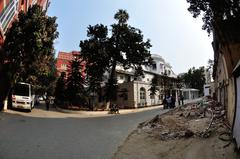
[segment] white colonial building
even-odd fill
[[[163,92],[159,91],[157,91],[156,95],[150,95],[151,82],[154,75],[166,75],[171,78],[176,79],[176,75],[173,71],[171,65],[164,60],[160,55],[153,54],[152,56],[153,60],[153,65],[149,67],[143,66],[144,73],[143,77],[134,78],[136,77],[134,75],[135,71],[134,69],[130,69],[124,70],[122,66],[117,66],[116,70],[118,85],[118,89],[116,102],[119,106],[121,108],[135,108],[161,104],[164,97]],[[106,80],[108,75],[106,73]],[[99,103],[102,104],[104,103]]]
[[[164,74],[170,77],[174,77],[175,78],[177,77],[175,73],[172,71],[172,67],[169,63],[165,62],[165,61],[160,55],[154,54],[152,55],[153,61],[152,67],[144,67],[144,71],[153,73],[161,75],[165,75]]]
[[[156,54],[152,54],[153,62],[152,66],[143,66],[144,73],[144,77],[139,77],[138,79],[134,79],[134,74],[135,70],[133,69],[124,70],[123,67],[119,66],[118,65],[116,69],[117,71],[117,79],[119,84],[126,82],[129,82],[135,80],[135,81],[139,81],[147,83],[151,83],[151,81],[154,76],[154,74],[161,75],[167,75],[168,77],[177,78],[177,75],[173,72],[172,67],[169,63],[165,62],[165,61],[161,56]]]

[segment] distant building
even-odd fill
[[[168,94],[177,97],[178,89],[177,91],[176,82],[176,75],[173,71],[171,65],[164,60],[160,55],[156,55],[154,54],[152,55],[153,61],[153,65],[149,67],[143,66],[144,76],[145,77],[137,77],[137,79],[134,75],[136,71],[132,68],[126,70],[125,71],[123,67],[119,66],[116,67],[116,75],[118,83],[118,87],[117,98],[115,102],[122,108],[136,108],[157,105],[161,104],[165,94],[163,86],[159,86],[160,91],[157,91],[155,95],[151,95],[150,89],[152,80],[155,75],[167,77],[168,82],[171,86],[168,91]],[[95,104],[100,105],[104,105],[104,100],[100,100],[104,97],[98,97],[99,100],[95,102]],[[105,83],[110,75],[106,73],[104,78],[106,79]]]
[[[191,100],[199,98],[199,90],[198,89],[188,88],[185,88],[181,89],[182,94],[184,98],[184,100]]]
[[[172,67],[169,63],[165,62],[165,61],[160,55],[152,54],[153,63],[152,66],[142,66],[143,68],[144,73],[144,77],[138,77],[138,79],[135,79],[136,80],[141,81],[147,83],[151,83],[152,79],[154,76],[155,75],[165,75],[172,78],[177,78],[177,75],[173,72]],[[134,74],[135,70],[133,69],[124,70],[121,66],[117,66],[116,71],[117,71],[117,75],[118,83],[133,81],[134,79]]]
[[[177,75],[173,72],[172,67],[170,64],[171,63],[166,62],[161,56],[156,54],[152,54],[153,62],[153,63],[151,67],[147,67],[143,66],[145,67],[143,68],[145,72],[149,72],[154,73],[161,75],[166,75],[170,77],[177,78]]]
[[[203,91],[205,97],[213,97],[214,93],[214,82],[212,80],[212,74],[211,70],[205,69],[204,73],[205,77],[205,82],[204,86]]]
[[[195,88],[191,88],[191,86],[187,83],[186,83],[183,81],[181,81],[181,83],[182,89],[181,87],[180,91],[184,98],[184,100],[192,100],[200,97],[200,90]],[[184,78],[182,77],[186,74],[185,73],[181,73],[177,75],[179,76],[177,77]]]
[[[212,76],[211,78],[212,75],[211,70],[207,69],[204,69],[205,83],[207,84],[212,82]]]
[[[19,12],[22,11],[26,12],[31,5],[37,4],[43,7],[43,10],[46,10],[49,4],[49,0],[0,0],[0,44],[1,46],[5,38],[5,34],[8,28],[11,27],[12,22],[17,18]]]
[[[80,55],[80,52],[78,51],[74,51],[70,52],[59,52],[58,54],[58,58],[57,56],[56,62],[57,76],[59,76],[62,74],[60,73],[65,73],[66,77],[68,76],[70,69],[69,70],[71,63],[71,61],[74,60],[74,57]],[[85,65],[83,65],[83,68],[82,72],[84,75],[85,77],[85,75],[83,71],[85,69]]]

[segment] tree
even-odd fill
[[[154,75],[154,76],[151,81],[151,86],[149,90],[150,90],[150,95],[156,95],[156,92],[159,91],[158,85],[159,87],[159,82],[158,75]]]
[[[213,78],[215,77],[217,69],[217,65],[220,52],[223,52],[224,56],[228,56],[230,58],[225,58],[227,64],[231,64],[228,72],[232,72],[232,71],[237,63],[238,62],[235,57],[233,53],[238,54],[233,46],[240,43],[240,30],[239,32],[240,24],[240,0],[186,0],[190,5],[188,9],[193,15],[194,19],[200,15],[204,15],[202,19],[204,23],[202,28],[207,31],[209,35],[213,32],[213,37],[214,39],[213,44],[213,48],[215,53],[214,57]]]
[[[22,78],[21,81],[25,81],[34,85],[35,89],[35,93],[38,94],[42,95],[46,92],[50,93],[49,94],[49,95],[53,95],[56,82],[56,77],[57,71],[55,65],[54,53],[50,56],[44,58],[49,58],[47,59],[41,58],[33,64],[35,66],[32,66],[32,72],[28,72],[28,73],[25,78]]]
[[[209,77],[210,79],[209,79],[211,82],[211,77],[213,76],[213,73],[214,61],[210,59],[209,58],[208,63],[206,70],[208,74],[209,72]],[[206,78],[206,80],[207,80],[207,79]]]
[[[28,9],[27,13],[21,12],[18,15],[18,19],[13,22],[11,28],[7,31],[5,40],[3,46],[4,53],[0,56],[4,62],[3,68],[1,74],[5,74],[5,78],[7,79],[3,85],[7,87],[1,89],[5,92],[1,94],[1,99],[0,103],[2,103],[8,93],[10,89],[16,82],[21,81],[28,82],[32,84],[40,84],[40,78],[44,79],[46,77],[52,78],[53,73],[51,68],[54,63],[54,53],[53,42],[58,36],[56,20],[56,17],[50,17],[46,16],[46,11],[43,11],[41,7],[37,5],[34,5]],[[46,84],[44,81],[42,84]]]
[[[199,15],[203,15],[202,19],[204,23],[202,28],[208,32],[210,34],[214,29],[217,33],[218,34],[222,34],[219,32],[225,31],[220,29],[220,24],[224,21],[228,20],[235,23],[236,24],[235,28],[239,28],[240,10],[240,1],[238,0],[187,0],[187,1],[190,5],[188,9],[189,12],[192,13],[194,18],[198,17]]]
[[[187,73],[185,73],[182,77],[184,82],[186,86],[186,87],[198,89],[200,90],[200,93],[203,93],[203,87],[205,83],[204,67],[200,67],[199,69],[195,69],[195,67],[191,68],[190,68]]]
[[[183,81],[183,80],[181,76],[177,76],[176,83],[176,87],[179,89],[183,88],[183,84],[184,86]]]
[[[74,59],[71,62],[71,64],[69,70],[69,74],[68,74],[66,86],[67,86],[66,93],[67,91],[66,95],[67,99],[70,103],[71,104],[79,104],[79,102],[82,102],[80,98],[83,97],[84,91],[84,78],[82,75],[82,71],[83,67],[82,65],[82,61],[79,56],[80,55],[74,55]]]
[[[165,96],[167,96],[171,95],[170,93],[172,89],[173,91],[174,86],[173,88],[175,81],[176,83],[176,79],[171,77],[168,77],[166,73],[163,73],[165,74],[159,76],[160,80],[159,78],[160,84],[162,87],[163,92]]]
[[[144,41],[142,32],[138,29],[130,26],[126,23],[129,17],[125,10],[119,10],[114,17],[118,22],[115,24],[111,25],[111,33],[112,34],[108,35],[108,30],[107,26],[100,24],[93,26],[88,27],[87,35],[89,39],[80,42],[81,52],[81,57],[86,63],[87,68],[86,70],[90,83],[90,87],[96,88],[96,85],[99,85],[103,80],[103,76],[106,71],[109,72],[109,77],[107,85],[107,97],[110,101],[114,99],[116,92],[117,87],[116,72],[116,66],[119,65],[125,69],[134,68],[136,71],[137,76],[142,74],[142,65],[149,65],[151,62],[151,55],[149,50],[151,46],[150,40]],[[95,86],[91,86],[92,83]]]
[[[129,18],[129,16],[126,10],[124,10],[120,9],[114,16],[114,19],[118,20],[118,22],[121,26],[121,24],[126,24]]]
[[[208,63],[207,70],[212,70],[213,69],[214,61],[210,59],[209,58]]]
[[[152,95],[156,95],[157,90],[158,91],[162,93],[165,97],[171,95],[171,90],[173,94],[174,90],[174,88],[178,88],[180,89],[181,87],[181,82],[179,78],[174,78],[167,76],[166,72],[165,74],[161,75],[159,75],[155,74],[153,78],[152,77],[151,85],[150,89],[149,89],[151,93],[149,94]],[[176,84],[176,87],[175,86]]]
[[[55,102],[58,104],[63,104],[63,102],[65,99],[65,89],[66,91],[65,86],[65,74],[66,73],[62,72],[56,83],[55,91],[54,94],[55,98]]]

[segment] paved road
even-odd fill
[[[0,159],[110,159],[120,144],[121,145],[130,132],[134,130],[139,123],[151,118],[159,113],[163,113],[163,109],[155,109],[142,112],[129,114],[103,117],[89,118],[68,117],[60,118],[59,116],[56,118],[44,117],[46,118],[24,116],[21,114],[27,114],[26,112],[16,114],[0,113]],[[37,112],[52,113],[50,112],[45,112],[41,109],[34,109],[35,113]]]

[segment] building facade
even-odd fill
[[[184,98],[184,100],[193,100],[199,98],[199,90],[198,89],[188,88],[183,88],[185,89],[180,89],[181,92]]]
[[[141,66],[143,67],[144,75],[143,77],[138,77],[138,79],[135,79],[136,80],[141,81],[147,83],[151,83],[152,79],[154,76],[155,75],[165,75],[172,78],[177,78],[177,75],[173,72],[172,67],[169,63],[165,62],[165,61],[161,56],[156,54],[152,54],[153,63],[152,66]],[[118,83],[128,82],[134,80],[134,72],[136,71],[133,69],[124,70],[121,66],[117,66],[116,69],[117,73],[117,77]]]
[[[3,43],[5,38],[5,34],[8,28],[11,27],[11,23],[16,19],[19,12],[22,11],[26,12],[31,5],[37,4],[43,7],[43,10],[46,10],[49,4],[49,0],[0,0],[0,45]]]
[[[71,61],[74,60],[75,57],[80,55],[80,52],[78,51],[73,51],[71,52],[59,52],[57,57],[56,62],[57,76],[59,76],[62,74],[60,73],[65,73],[66,76],[65,76],[67,79],[70,69]],[[85,66],[83,62],[82,65],[83,63],[82,68],[83,66],[82,71],[81,69],[83,75],[85,76],[84,70],[85,68]]]
[[[213,32],[214,65],[213,75],[215,83],[215,96],[216,100],[224,106],[227,112],[227,118],[229,123],[232,127],[233,131],[233,135],[237,142],[239,148],[240,146],[240,133],[239,135],[240,127],[240,81],[240,33],[239,29],[240,25],[239,19],[232,19],[230,20],[226,20],[220,23],[219,24],[219,28]],[[223,31],[219,33],[219,29]]]
[[[168,93],[169,93],[169,95],[177,96],[176,81],[177,76],[175,74],[172,69],[171,65],[164,60],[160,55],[154,55],[156,54],[152,55],[153,61],[153,65],[148,67],[144,66],[143,65],[144,76],[135,78],[137,77],[134,76],[135,70],[131,68],[126,70],[123,69],[123,67],[119,66],[116,67],[116,75],[118,83],[118,88],[116,102],[120,108],[137,108],[149,106],[157,105],[161,104],[165,94],[163,86],[159,86],[159,91],[157,91],[155,95],[152,95],[150,90],[151,86],[151,83],[154,76],[167,77],[169,82],[170,80],[171,82],[171,88]],[[101,105],[107,104],[103,102],[105,101],[98,101],[97,100],[96,105]],[[105,75],[105,79],[108,79],[108,74]]]
[[[215,91],[214,86],[215,86],[213,81],[212,80],[212,69],[205,69],[204,73],[205,77],[205,83],[203,87],[204,87],[203,90],[204,96],[207,97],[213,97],[214,93],[214,89]]]

